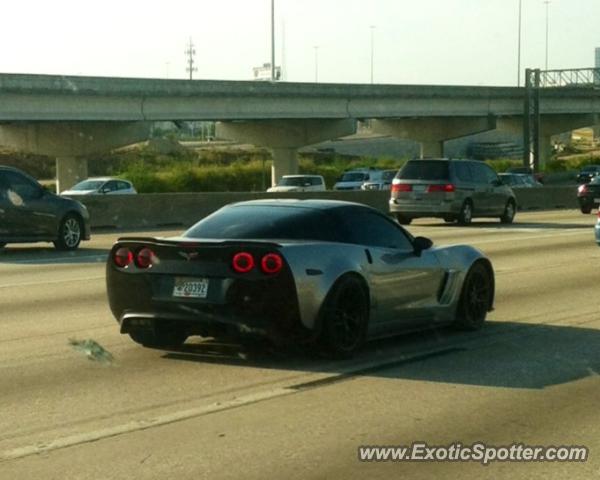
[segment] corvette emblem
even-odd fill
[[[189,261],[193,260],[197,258],[199,254],[198,252],[190,252],[180,251],[179,254],[181,256],[187,260]]]

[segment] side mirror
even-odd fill
[[[414,252],[416,256],[420,256],[423,251],[427,250],[433,246],[433,242],[431,239],[424,237],[419,236],[415,238],[413,242]]]

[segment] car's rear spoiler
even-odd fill
[[[241,245],[239,244],[248,245],[265,246],[273,248],[279,248],[283,245],[271,240],[247,239],[198,239],[181,237],[171,238],[143,237],[122,237],[118,238],[117,243],[140,243],[158,245],[184,247],[188,247],[204,245],[216,246]]]

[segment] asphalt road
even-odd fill
[[[14,479],[287,478],[510,478],[581,479],[600,478],[600,296],[596,290],[600,250],[593,241],[594,216],[572,211],[519,213],[516,224],[505,228],[494,221],[476,223],[469,227],[447,226],[436,221],[420,220],[408,228],[416,235],[430,236],[436,244],[469,243],[489,254],[496,270],[497,290],[496,308],[482,332],[459,334],[448,329],[409,335],[372,343],[354,360],[339,362],[292,353],[267,351],[260,345],[244,346],[194,338],[179,351],[165,352],[141,348],[119,333],[105,300],[104,259],[117,233],[98,234],[74,255],[55,252],[48,246],[9,246],[0,259],[0,479]],[[585,445],[591,455],[586,463],[460,463],[358,462],[357,449],[360,445],[408,445],[419,440],[434,445],[485,443],[492,445]],[[116,357],[113,366],[91,362],[67,343],[69,339],[95,339]]]

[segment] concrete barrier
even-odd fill
[[[357,202],[369,205],[384,212],[388,212],[389,191],[354,191],[346,192],[329,191],[325,192],[297,193],[279,193],[275,194],[242,192],[234,193],[184,193],[162,194],[145,194],[121,196],[96,196],[82,197],[81,201],[85,204],[90,212],[92,228],[106,227],[124,229],[149,228],[170,226],[177,227],[188,227],[226,204],[248,200],[268,198],[316,198],[342,200]],[[520,210],[552,209],[557,208],[577,208],[576,187],[549,187],[516,190],[517,199]]]

